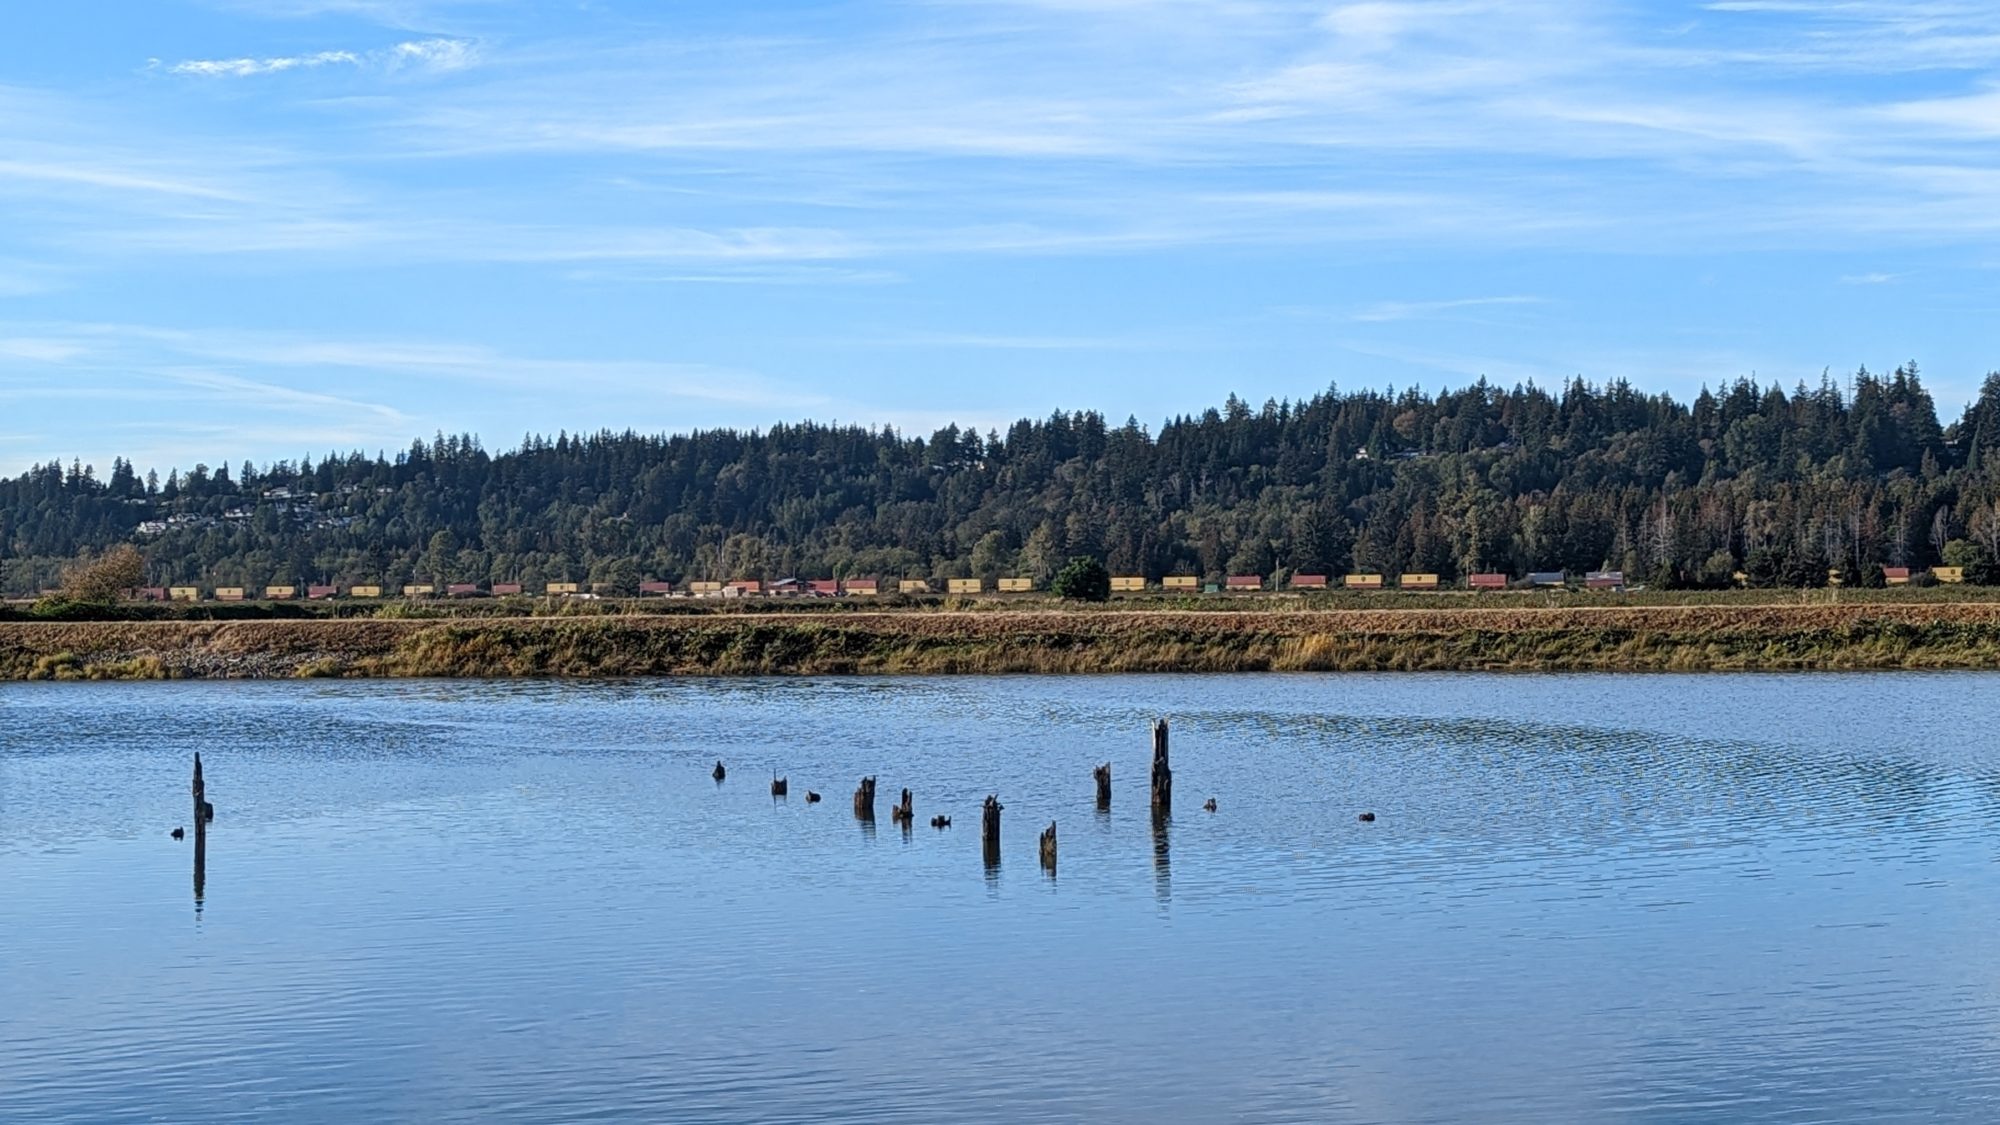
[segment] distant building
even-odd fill
[[[811,580],[806,584],[810,593],[816,596],[838,596],[840,592],[840,585],[838,580]]]
[[[1905,585],[1910,583],[1913,575],[1912,569],[1907,567],[1884,567],[1883,572],[1886,585]]]

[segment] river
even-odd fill
[[[2000,674],[1872,675],[1315,675],[507,682],[0,683],[0,1121],[1739,1122],[2000,1121],[2000,739],[1992,720]],[[1176,806],[1157,827],[1146,805],[1151,720],[1171,719]],[[198,750],[215,808],[199,899],[193,885],[189,766]],[[988,792],[1004,802],[1001,862],[983,861],[977,809]],[[877,823],[857,822],[849,797],[863,773],[880,777]],[[1061,846],[1054,875],[1038,865],[1036,834],[1053,819]],[[892,826],[888,809],[902,786],[914,790],[915,829]],[[1090,767],[1112,762],[1114,801],[1097,811]]]

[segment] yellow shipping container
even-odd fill
[[[546,594],[552,596],[577,594],[580,590],[580,585],[576,583],[548,583],[545,588]]]
[[[296,590],[294,586],[286,585],[282,586],[265,586],[264,597],[268,600],[288,600],[296,597]]]
[[[169,592],[171,600],[178,601],[201,601],[201,593],[198,587],[172,587]]]
[[[696,596],[712,595],[720,593],[724,585],[719,581],[695,581],[689,583],[690,592]]]
[[[246,593],[245,588],[233,587],[220,587],[215,590],[216,599],[222,601],[241,601],[245,599]]]
[[[1196,576],[1168,576],[1163,579],[1163,589],[1170,591],[1193,592],[1200,590],[1200,579]]]
[[[359,598],[379,598],[382,594],[382,588],[378,585],[356,585],[349,588],[349,596]]]
[[[1943,583],[1959,584],[1964,582],[1964,571],[1962,567],[1940,567],[1933,568],[1932,573],[1938,582]]]
[[[1033,579],[1024,577],[1003,577],[998,580],[998,588],[1000,592],[1009,593],[1019,593],[1033,591]]]
[[[1110,581],[1110,589],[1114,592],[1143,592],[1146,587],[1146,579],[1142,576],[1113,576]]]
[[[904,579],[899,581],[898,586],[899,593],[908,594],[918,594],[929,593],[931,589],[927,580],[917,579]]]
[[[435,593],[435,587],[430,584],[407,584],[402,587],[402,596],[409,597],[427,596]]]
[[[950,578],[948,582],[948,592],[952,594],[978,594],[983,592],[983,580],[976,578]]]
[[[1349,574],[1344,577],[1344,585],[1350,589],[1381,589],[1383,585],[1383,577],[1378,574]]]
[[[1399,584],[1402,589],[1423,590],[1436,590],[1439,586],[1439,576],[1435,574],[1406,574],[1401,577]]]

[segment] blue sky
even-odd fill
[[[1947,415],[2000,360],[1991,331],[2000,270],[2000,5],[1956,0],[1404,0],[907,0],[869,3],[461,0],[45,0],[8,5],[0,58],[0,471],[55,457],[161,466],[403,447],[415,435],[470,429],[502,448],[529,431],[753,426],[807,417],[928,429],[1088,407],[1150,423],[1239,394],[1254,401],[1344,387],[1624,378],[1681,394],[1746,374],[1786,383],[1917,359]]]

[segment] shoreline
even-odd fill
[[[1836,605],[1729,605],[1229,610],[894,610],[818,615],[591,616],[204,621],[0,622],[0,680],[367,678],[617,678],[659,676],[1382,671],[1800,671],[2000,669],[2000,602],[1927,602]]]

